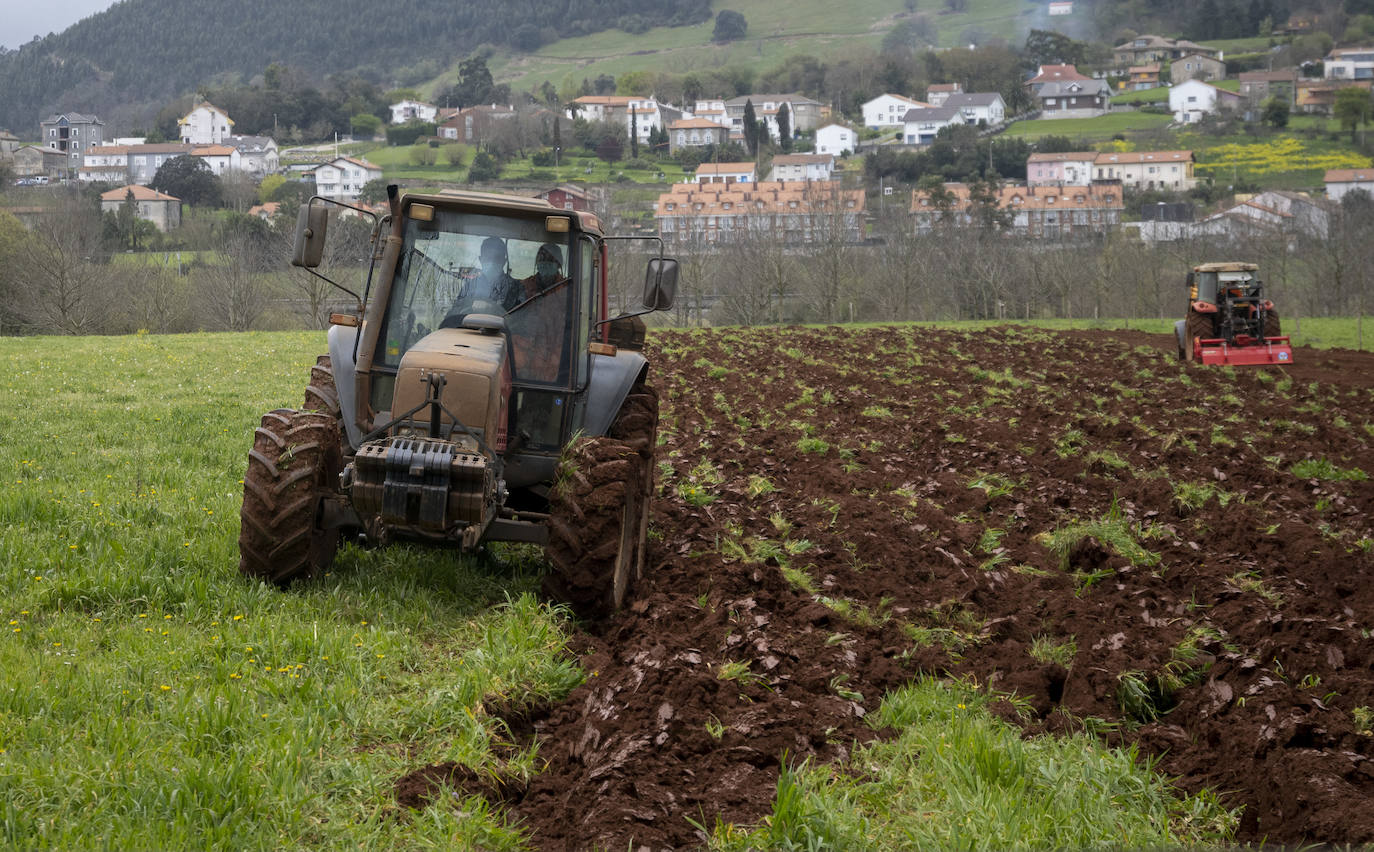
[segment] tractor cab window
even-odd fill
[[[553,382],[558,380],[557,361],[566,360],[572,309],[567,296],[572,289],[567,280],[568,235],[547,233],[543,218],[523,219],[435,209],[429,222],[408,217],[375,364],[395,369],[406,351],[426,335],[441,328],[458,328],[469,313],[504,316],[511,334],[515,371],[528,373],[531,380]]]

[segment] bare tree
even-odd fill
[[[793,284],[792,262],[785,252],[782,237],[771,228],[758,227],[742,229],[736,232],[736,239],[726,244],[718,258],[720,265],[717,274],[719,299],[712,312],[713,321],[724,324],[755,325],[780,322],[783,314],[782,303]]]
[[[102,222],[100,214],[93,204],[74,196],[65,196],[37,220],[27,239],[21,240],[15,253],[14,275],[17,316],[23,324],[37,331],[67,334],[85,334],[101,332],[115,302],[114,294],[107,285],[107,253],[102,246]]]
[[[266,311],[272,295],[266,273],[271,263],[271,254],[263,251],[264,237],[250,228],[235,227],[222,230],[217,262],[198,271],[196,284],[200,301],[207,314],[216,318],[218,326],[231,331],[246,331],[252,329]]]

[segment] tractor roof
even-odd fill
[[[465,190],[445,189],[437,193],[437,197],[446,200],[463,202],[475,206],[490,206],[523,211],[536,210],[546,211],[556,209],[547,200],[542,199]],[[420,193],[410,197],[420,198]]]
[[[1242,262],[1216,262],[1212,263],[1205,263],[1194,267],[1194,272],[1253,272],[1259,269],[1257,264]]]

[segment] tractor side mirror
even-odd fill
[[[301,205],[296,226],[293,254],[291,264],[295,266],[313,269],[321,265],[327,229],[327,209],[323,206],[314,206],[308,202]]]
[[[672,258],[651,258],[647,266],[645,284],[642,301],[649,310],[666,310],[671,308],[676,294],[678,274],[678,262]]]

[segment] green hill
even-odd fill
[[[360,0],[296,0],[288,5],[269,0],[125,0],[59,33],[0,54],[0,126],[31,135],[40,119],[52,112],[94,112],[107,120],[153,112],[167,100],[202,87],[251,78],[273,63],[295,67],[314,77],[351,72],[384,87],[423,81],[483,44],[528,51],[562,37],[584,35],[617,26],[640,32],[655,26],[684,26],[709,19],[710,0],[397,0],[380,6]]]

